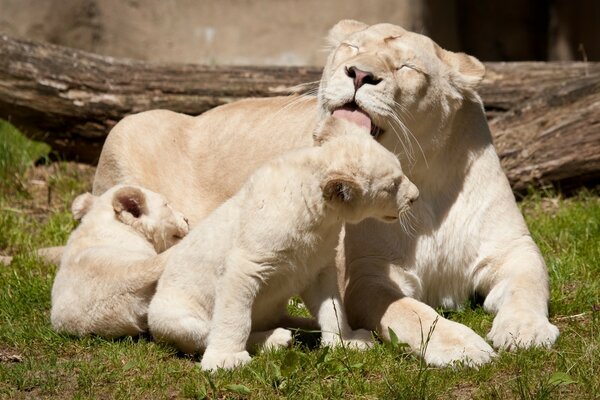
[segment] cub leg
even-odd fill
[[[272,330],[262,331],[258,331],[250,333],[248,340],[246,344],[246,349],[249,351],[254,351],[261,346],[268,349],[276,349],[289,347],[292,342],[292,333],[290,330],[283,328],[277,328]]]
[[[364,349],[372,346],[372,337],[370,332],[364,329],[352,330],[348,323],[345,311],[341,301],[337,281],[336,269],[334,265],[328,265],[301,295],[309,310],[316,318],[322,331],[321,346],[333,346],[341,344],[360,349]]]
[[[211,329],[208,341],[208,346],[201,360],[201,367],[205,370],[214,370],[218,368],[231,369],[248,363],[251,358],[245,347],[251,331],[251,319],[253,303],[261,285],[260,271],[265,267],[232,255],[226,263],[224,275],[220,278],[221,288],[216,295]]]
[[[155,340],[163,342],[171,343],[181,351],[188,354],[193,354],[206,349],[210,326],[209,320],[205,311],[194,307],[194,303],[192,299],[173,293],[160,293],[157,297],[156,295],[150,304],[148,312],[148,323],[150,331]]]
[[[476,290],[485,294],[484,308],[489,312],[496,313],[491,330],[488,335],[488,339],[492,341],[494,347],[512,350],[518,348],[525,348],[539,346],[549,347],[554,343],[559,335],[559,329],[548,321],[548,307],[549,293],[547,273],[544,262],[539,251],[529,236],[523,236],[521,245],[514,244],[511,253],[504,256],[500,262],[495,263],[491,262],[476,275]]]
[[[344,303],[352,326],[375,330],[386,341],[390,340],[390,329],[395,333],[400,342],[408,344],[412,352],[423,357],[429,365],[446,366],[457,362],[475,366],[489,362],[494,355],[493,349],[478,335],[468,327],[441,317],[433,308],[415,299],[404,296],[398,285],[383,273],[387,268],[363,261],[351,263],[351,268],[356,268],[347,285],[344,296]]]
[[[278,325],[286,328],[293,329],[297,329],[309,331],[316,331],[321,329],[317,321],[313,318],[301,317],[286,315],[284,315],[278,323]]]

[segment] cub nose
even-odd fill
[[[347,76],[353,79],[354,83],[355,91],[357,90],[365,84],[376,85],[382,80],[377,78],[376,78],[372,72],[364,71],[354,66],[350,67],[346,67],[345,71]]]
[[[410,203],[412,203],[418,199],[419,195],[419,191],[417,187],[411,182],[407,192],[407,196]]]

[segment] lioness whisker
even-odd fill
[[[413,165],[414,159],[412,155],[412,150],[411,150],[406,146],[405,141],[398,132],[395,126],[392,123],[391,127],[395,134],[398,139],[398,142],[402,145],[404,152],[404,153],[408,158],[409,163]],[[410,143],[410,142],[406,136],[407,135],[403,132],[406,139],[407,139],[408,143]]]
[[[416,143],[423,157],[423,159],[427,168],[429,168],[428,162],[425,154],[423,149],[415,135],[412,132],[401,120],[399,115],[395,114],[393,114],[393,121],[397,122],[402,130],[413,138]],[[411,143],[411,150],[412,148],[412,141]],[[410,142],[410,138],[408,138],[409,140]]]

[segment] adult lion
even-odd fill
[[[165,194],[194,224],[235,193],[250,173],[267,160],[287,150],[312,144],[312,133],[318,121],[332,113],[370,127],[372,135],[400,158],[408,177],[416,184],[422,195],[413,208],[412,227],[391,226],[372,220],[347,227],[338,259],[341,288],[352,327],[373,329],[389,340],[389,328],[415,352],[422,353],[429,364],[443,366],[460,360],[475,366],[490,361],[494,350],[470,328],[440,317],[432,307],[458,308],[474,293],[485,296],[484,309],[497,314],[488,337],[496,348],[550,346],[558,336],[558,329],[548,321],[548,279],[544,262],[526,227],[494,149],[481,101],[475,90],[484,75],[484,66],[472,56],[446,51],[426,37],[390,24],[369,25],[348,20],[337,23],[328,34],[332,49],[324,70],[318,97],[251,99],[222,106],[196,117],[159,110],[128,116],[112,130],[103,149],[94,184],[95,195],[118,183],[140,185]],[[425,351],[424,340],[435,323]]]

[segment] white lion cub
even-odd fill
[[[170,247],[188,233],[188,223],[183,215],[173,210],[163,196],[140,187],[117,185],[98,197],[86,193],[77,197],[72,204],[72,211],[75,219],[82,219],[80,226],[69,237],[52,290],[51,324],[58,331],[78,335],[95,334],[107,337],[115,337],[139,334],[147,329],[147,308],[165,264],[166,253],[157,255]]]
[[[264,341],[269,346],[287,346],[291,340],[291,332],[278,326],[286,325],[286,304],[291,296],[300,295],[322,330],[322,345],[338,344],[340,339],[355,347],[368,347],[372,340],[369,332],[362,330],[352,331],[347,322],[337,286],[334,258],[339,235],[344,222],[354,223],[372,217],[391,222],[396,221],[418,195],[418,189],[403,175],[398,159],[370,137],[367,131],[352,123],[331,118],[324,126],[317,142],[325,141],[320,146],[297,150],[270,161],[253,174],[237,193],[200,223],[171,253],[148,312],[150,332],[158,340],[172,343],[182,351],[189,353],[205,350],[201,363],[202,369],[232,368],[249,362],[250,356],[246,349],[249,343]]]

